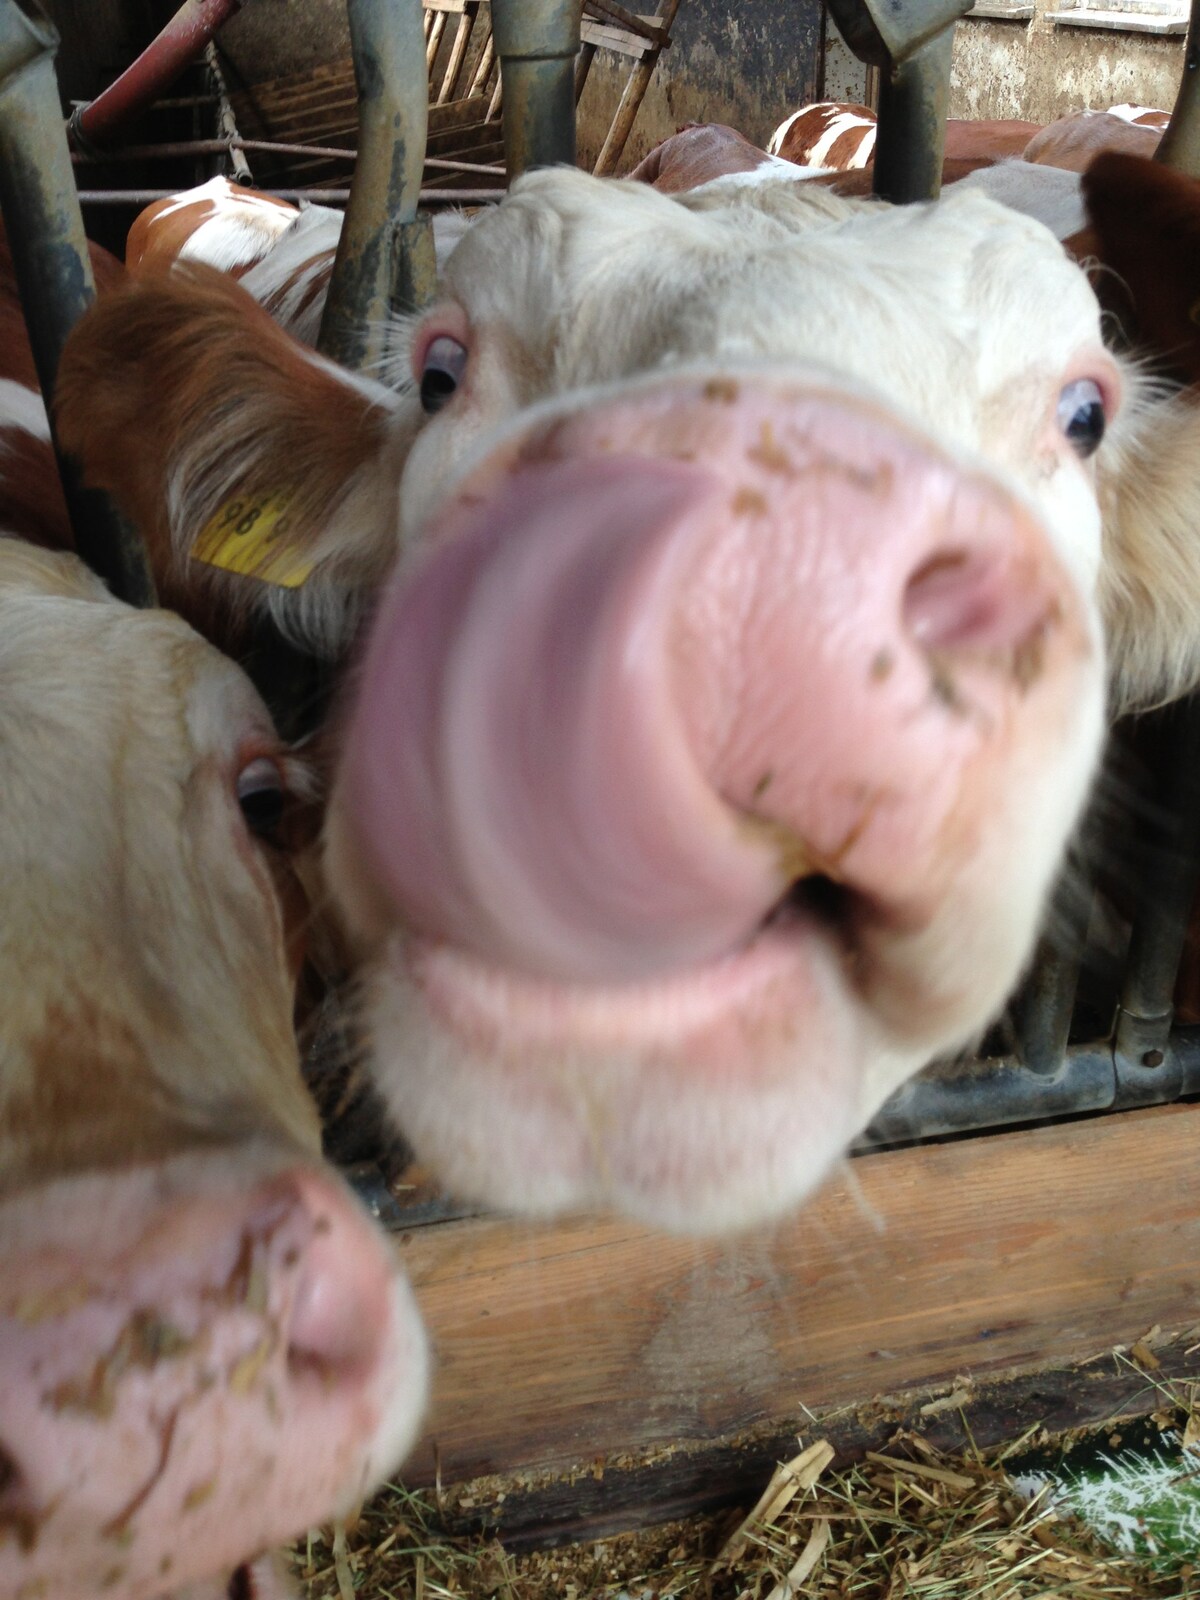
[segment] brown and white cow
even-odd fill
[[[350,1507],[394,1469],[412,1440],[425,1394],[425,1344],[413,1302],[385,1239],[322,1158],[316,1113],[301,1080],[291,1012],[304,905],[284,850],[295,810],[310,803],[308,774],[281,746],[260,700],[241,671],[167,611],[135,611],[117,602],[72,554],[27,544],[21,534],[59,543],[62,511],[21,326],[9,317],[0,381],[0,868],[4,886],[0,981],[5,997],[0,1053],[0,1594],[86,1600],[102,1590],[123,1600],[286,1594],[283,1571],[259,1551]]]
[[[247,289],[281,325],[306,343],[316,344],[344,216],[340,210],[310,203],[298,207],[219,177],[170,199],[153,203],[134,220],[126,242],[126,267],[139,275],[167,270],[179,261],[200,261],[243,281]],[[441,263],[470,223],[467,214],[446,211],[433,217],[434,248]]]
[[[1024,160],[1083,173],[1100,152],[1114,151],[1147,159],[1154,157],[1169,120],[1169,113],[1121,105],[1109,111],[1083,111],[1064,116],[1036,133],[1028,142],[1021,154]]]
[[[949,119],[946,125],[944,154],[948,160],[993,163],[1017,158],[1082,172],[1096,154],[1109,149],[1152,158],[1170,119],[1167,112],[1123,103],[1104,111],[1074,111],[1045,126],[1031,121]],[[855,103],[819,102],[801,108],[779,125],[768,144],[767,152],[805,166],[846,171],[865,169],[873,163],[876,129],[875,112]]]
[[[132,272],[166,268],[176,260],[200,260],[240,277],[267,254],[280,237],[291,229],[300,213],[298,207],[222,177],[216,177],[192,189],[152,203],[136,217],[126,238],[125,265]]]
[[[1092,772],[1105,716],[1104,632],[1117,704],[1161,699],[1200,678],[1200,637],[1145,580],[1168,567],[1191,604],[1200,592],[1194,500],[1166,495],[1195,451],[1195,414],[1156,393],[1104,348],[1095,295],[1048,230],[970,191],[901,210],[791,184],[675,197],[553,170],[529,176],[466,236],[446,267],[444,300],[411,327],[412,391],[388,395],[313,362],[226,282],[195,274],[132,290],[82,327],[71,350],[62,423],[95,474],[145,514],[152,480],[171,482],[169,530],[181,557],[210,540],[228,505],[294,508],[279,546],[316,566],[286,612],[343,627],[346,577],[399,563],[362,655],[327,832],[328,877],[357,944],[378,1086],[416,1145],[460,1191],[538,1211],[602,1200],[677,1228],[729,1227],[777,1212],[806,1194],[888,1092],[930,1058],[975,1036],[1018,977]],[[236,402],[214,406],[234,362]]]
[[[628,175],[629,180],[649,184],[660,192],[670,194],[688,192],[718,178],[747,183],[798,179],[801,175],[793,164],[760,149],[735,130],[723,124],[696,124],[684,128],[655,147]]]
[[[816,102],[795,111],[775,129],[767,146],[767,153],[803,166],[841,170],[864,168],[873,158],[876,133],[876,115],[870,108],[856,103]]]

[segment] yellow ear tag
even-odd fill
[[[193,543],[190,557],[208,565],[287,588],[299,588],[307,579],[316,564],[299,551],[287,548],[283,542],[292,525],[292,496],[285,492],[260,497],[244,496],[227,501],[203,528]]]

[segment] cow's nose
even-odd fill
[[[698,396],[673,392],[669,426],[643,397],[562,421],[471,482],[437,526],[435,553],[390,593],[374,625],[335,799],[333,830],[410,927],[538,976],[591,983],[642,978],[719,957],[750,937],[799,877],[833,878],[895,908],[928,881],[956,798],[1047,671],[1089,648],[1071,585],[1035,519],[999,484],[962,469],[866,403],[826,395],[781,396],[710,383]],[[727,397],[713,425],[712,393]]]
[[[69,1600],[109,1587],[131,1599],[160,1594],[240,1563],[352,1504],[397,1466],[413,1435],[424,1400],[426,1357],[420,1322],[385,1241],[336,1177],[306,1164],[223,1189],[217,1156],[165,1175],[140,1170],[62,1181],[6,1201],[0,1211],[0,1594],[47,1593]]]

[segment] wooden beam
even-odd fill
[[[443,1489],[439,1524],[454,1535],[497,1531],[509,1550],[596,1539],[666,1521],[755,1502],[779,1462],[792,1458],[800,1444],[822,1438],[834,1448],[837,1468],[862,1459],[867,1451],[912,1454],[904,1436],[916,1433],[945,1454],[988,1450],[1026,1439],[1033,1448],[1057,1436],[1101,1432],[1108,1441],[1154,1449],[1167,1419],[1178,1429],[1187,1421],[1164,1400],[1164,1387],[1200,1383],[1200,1353],[1193,1330],[1165,1346],[1156,1339],[1153,1357],[1160,1365],[1149,1376],[1128,1356],[1106,1350],[1094,1361],[947,1389],[913,1391],[859,1407],[846,1407],[791,1428],[767,1427],[733,1440],[656,1452],[648,1459],[610,1458],[586,1471],[525,1481],[521,1477],[490,1477]]]
[[[811,1427],[807,1416],[874,1397],[1014,1369],[1062,1365],[1141,1336],[1153,1324],[1190,1327],[1200,1314],[1200,1109],[1177,1106],[862,1157],[848,1164],[796,1219],[721,1244],[666,1237],[618,1220],[582,1218],[542,1225],[483,1217],[410,1230],[399,1244],[432,1335],[437,1362],[431,1419],[405,1481],[450,1483],[491,1473],[589,1470],[597,1460],[734,1438],[748,1430]]]

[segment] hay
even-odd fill
[[[1153,1570],[1135,1554],[1117,1550],[1053,1503],[1049,1490],[1023,1500],[1003,1466],[1015,1447],[991,1456],[943,1457],[918,1435],[905,1433],[894,1438],[887,1455],[876,1454],[841,1472],[827,1470],[833,1452],[820,1440],[777,1469],[754,1511],[743,1519],[708,1517],[590,1544],[514,1557],[493,1540],[453,1541],[433,1532],[434,1516],[427,1499],[397,1487],[384,1491],[345,1535],[313,1534],[295,1554],[305,1600],[478,1600],[666,1600],[689,1595],[708,1600],[1025,1600],[1200,1600],[1200,1573],[1184,1558],[1173,1571]]]

